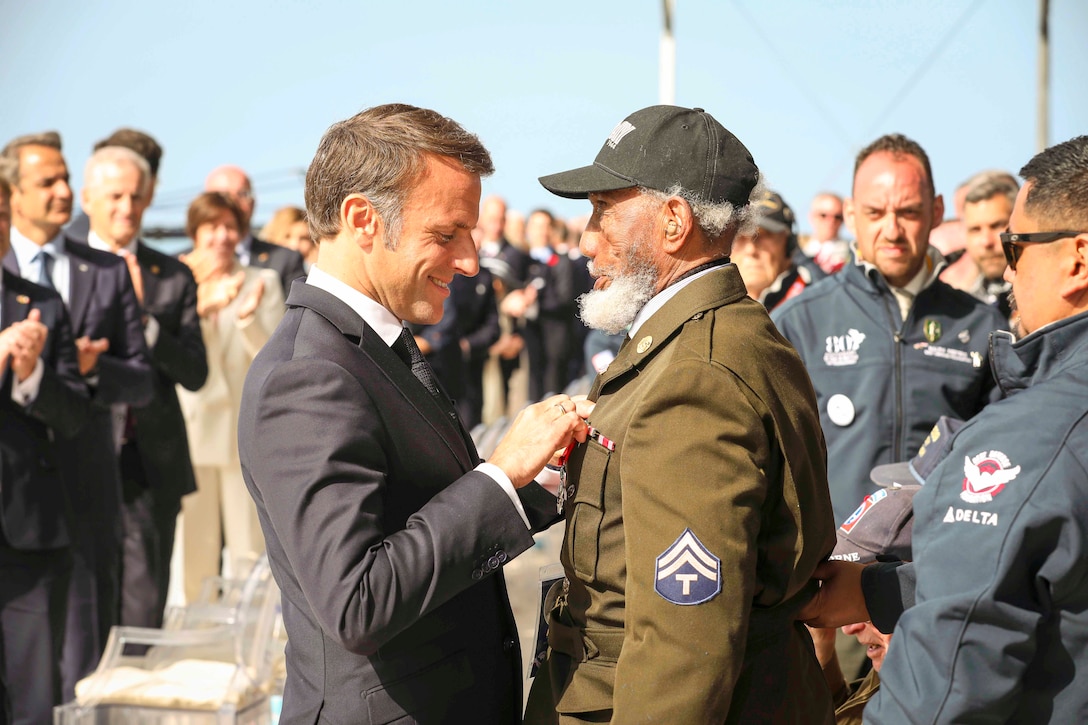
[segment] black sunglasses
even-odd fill
[[[999,235],[1001,243],[1008,266],[1012,271],[1016,271],[1016,267],[1023,250],[1019,245],[1037,243],[1051,243],[1062,239],[1074,237],[1085,232],[1069,231],[1056,231],[1052,232],[1022,233],[1012,233],[1006,232]]]

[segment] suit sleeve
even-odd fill
[[[178,271],[183,283],[182,293],[178,303],[180,307],[180,324],[175,331],[160,321],[160,331],[154,346],[150,352],[153,363],[172,381],[193,392],[204,386],[208,373],[207,357],[196,306],[196,284],[190,270],[186,267]]]
[[[473,330],[469,331],[465,338],[468,342],[471,354],[474,358],[480,356],[486,357],[488,348],[499,339],[501,332],[499,321],[499,314],[493,286],[489,284],[482,303],[483,307],[483,316],[479,325]]]
[[[26,409],[27,413],[49,426],[62,438],[69,438],[75,435],[85,423],[90,405],[87,389],[80,374],[77,356],[66,307],[57,297],[55,321],[47,333],[52,337],[49,359],[43,359],[43,375],[36,398]]]
[[[253,359],[268,340],[283,317],[285,306],[283,294],[276,282],[275,271],[261,269],[259,273],[264,281],[264,290],[256,310],[247,320],[236,323],[246,350],[251,360]],[[248,293],[248,288],[239,294],[244,295]]]
[[[724,722],[742,663],[754,590],[760,520],[768,483],[762,469],[767,457],[764,424],[730,371],[694,361],[677,364],[670,386],[650,392],[636,411],[625,437],[621,471],[627,568],[626,581],[625,637],[616,669],[613,702],[615,722]],[[672,603],[656,591],[657,560],[688,530],[719,560],[721,592],[706,602],[685,606]],[[683,431],[676,435],[661,439],[665,431]],[[724,391],[722,395],[707,396],[706,390]]]
[[[383,528],[392,465],[386,458],[390,438],[404,432],[387,430],[363,384],[340,366],[327,360],[305,359],[281,364],[269,375],[257,397],[252,431],[242,435],[243,465],[323,632],[350,651],[368,656],[402,630],[487,575],[475,566],[481,556],[504,550],[510,559],[533,545],[533,538],[509,499],[486,473],[468,472],[440,490],[397,531]]]
[[[95,401],[105,405],[120,403],[136,406],[147,405],[153,394],[153,374],[143,332],[142,315],[127,269],[123,264],[108,268],[116,291],[113,329],[109,337],[109,349],[98,358],[98,381],[94,394]]]

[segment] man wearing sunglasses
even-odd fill
[[[953,435],[949,455],[934,470],[914,500],[914,565],[862,567],[848,562],[830,562],[820,567],[824,585],[803,618],[825,626],[868,618],[885,634],[895,630],[896,647],[890,650],[881,673],[884,686],[865,711],[867,723],[996,721],[1082,723],[1088,704],[1088,578],[1084,544],[1088,535],[1088,459],[1088,181],[1088,136],[1082,136],[1042,151],[1019,172],[1026,182],[1018,194],[1002,244],[1007,257],[1016,335],[996,331],[992,337],[994,374],[1007,397],[983,411]]]

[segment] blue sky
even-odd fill
[[[428,1],[185,0],[0,0],[0,143],[25,132],[60,130],[77,188],[92,144],[119,126],[139,127],[155,136],[165,148],[158,196],[144,223],[180,224],[186,206],[214,165],[235,162],[255,177],[259,222],[281,205],[302,202],[302,175],[325,128],[365,107],[396,100],[436,108],[480,135],[492,152],[498,172],[484,183],[484,193],[500,193],[523,212],[544,205],[564,216],[587,212],[587,203],[553,198],[536,183],[537,176],[590,162],[612,127],[628,113],[658,101],[658,49],[662,14],[660,0]],[[1016,171],[1035,151],[1036,1],[1027,0],[676,0],[677,104],[705,107],[746,144],[772,185],[796,208],[804,226],[809,199],[822,188],[849,193],[853,154],[882,132],[901,131],[921,142],[931,156],[938,191],[948,192],[975,171],[996,166]],[[1082,0],[1051,0],[1051,144],[1088,131],[1088,4]]]

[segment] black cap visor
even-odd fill
[[[539,181],[548,191],[561,197],[575,199],[586,199],[590,193],[597,192],[611,191],[639,186],[638,182],[615,174],[596,164],[550,175],[539,177]]]

